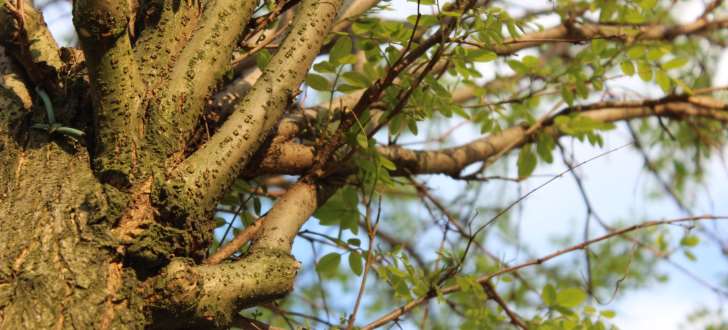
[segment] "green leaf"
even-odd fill
[[[552,136],[544,133],[537,134],[537,141],[536,148],[537,152],[541,159],[548,163],[553,163],[553,157],[552,152],[555,147],[555,142]]]
[[[676,57],[666,62],[661,65],[664,70],[666,70],[677,69],[682,67],[686,64],[688,63],[688,59],[684,57]]]
[[[392,171],[396,170],[396,164],[384,156],[383,155],[379,155],[379,159],[378,157],[381,166],[386,169],[390,171]]]
[[[264,69],[270,61],[272,57],[271,53],[266,49],[261,49],[256,56],[256,64],[260,69]]]
[[[651,61],[655,61],[659,60],[662,56],[664,56],[666,52],[663,48],[659,47],[651,47],[647,53],[647,59]]]
[[[359,146],[365,149],[367,149],[369,145],[368,143],[368,139],[366,135],[362,133],[359,134],[358,133],[356,139]]]
[[[541,295],[541,297],[543,301],[547,306],[551,306],[552,305],[556,302],[556,298],[557,294],[555,288],[550,284],[546,284],[542,290]]]
[[[569,288],[559,291],[556,298],[556,301],[558,305],[568,308],[572,308],[577,306],[586,301],[587,295],[582,289],[574,287],[575,288]]]
[[[528,55],[523,57],[521,62],[527,67],[531,69],[533,69],[537,68],[540,64],[540,60],[536,57],[531,55]]]
[[[331,84],[326,78],[322,76],[317,74],[309,73],[306,77],[305,81],[308,86],[316,90],[323,91],[331,91]]]
[[[687,250],[683,250],[683,253],[688,260],[693,262],[697,260],[697,257],[692,252]]]
[[[694,235],[687,235],[682,238],[680,242],[681,246],[686,247],[693,247],[698,245],[700,241],[699,237]]]
[[[481,49],[474,49],[476,50],[472,50],[468,51],[467,56],[469,58],[473,61],[476,62],[489,62],[494,60],[497,59],[497,55],[495,52],[487,50]]]
[[[513,38],[516,38],[520,36],[521,34],[518,30],[518,29],[514,21],[515,20],[508,20],[506,24],[506,26],[510,36]]]
[[[363,89],[360,87],[354,86],[346,84],[339,84],[336,89],[338,91],[343,93],[348,94],[355,91]]]
[[[591,48],[594,53],[598,55],[599,54],[606,49],[607,43],[604,39],[593,39],[591,42]]]
[[[342,78],[348,83],[352,86],[361,89],[369,87],[371,81],[368,77],[363,74],[359,72],[354,71],[350,71],[342,74]]]
[[[316,265],[316,269],[320,274],[328,276],[335,274],[337,270],[340,263],[341,258],[340,254],[333,252],[335,253],[330,253],[322,257]]]
[[[352,251],[349,255],[348,261],[351,269],[353,273],[359,276],[363,273],[363,259],[360,253],[356,251]]]
[[[671,81],[669,77],[666,73],[666,72],[658,68],[655,72],[655,82],[658,84],[665,94],[669,94],[671,89]]]
[[[641,0],[640,2],[639,0],[640,7],[644,10],[652,10],[656,5],[657,4],[657,0]]]
[[[322,207],[317,210],[314,215],[323,226],[340,225],[342,229],[349,229],[353,232],[358,229],[359,212],[357,207],[358,203],[358,199],[356,191],[352,187],[348,186],[338,190]]]
[[[515,60],[508,60],[507,63],[510,67],[513,70],[518,74],[524,74],[528,72],[528,67],[519,61]]]
[[[524,145],[520,150],[517,162],[518,170],[518,178],[526,178],[531,175],[535,168],[537,163],[537,159],[535,155],[531,149],[531,145]]]
[[[601,6],[599,21],[602,22],[610,21],[612,17],[616,11],[616,7],[617,7],[616,3],[610,1],[605,3]]]
[[[339,64],[353,64],[357,63],[358,60],[356,55],[354,54],[348,54],[338,59],[337,62]]]
[[[640,45],[636,45],[638,46],[633,46],[628,49],[627,52],[627,56],[632,59],[638,59],[642,57],[645,53],[645,47]]]
[[[316,63],[313,67],[315,71],[322,73],[336,73],[336,66],[330,62],[326,61],[321,61],[323,62]]]
[[[638,72],[639,77],[644,81],[647,82],[652,80],[653,72],[652,67],[645,61],[639,61],[637,66]]]
[[[623,15],[623,19],[627,22],[625,23],[634,24],[640,24],[644,22],[645,22],[645,15],[643,15],[641,11],[636,9],[636,8],[627,7],[626,10]]]
[[[420,15],[419,22],[417,23],[419,27],[426,27],[434,25],[438,23],[438,20],[436,16],[432,15],[426,15],[422,14],[424,15]],[[417,21],[417,15],[409,15],[406,20],[411,24],[414,25]]]
[[[351,39],[347,36],[340,36],[337,40],[333,47],[331,49],[329,53],[329,58],[331,62],[341,64],[341,59],[347,55],[351,54],[352,48],[352,43]]]
[[[632,61],[627,60],[627,61],[622,62],[620,65],[622,71],[625,75],[630,76],[634,75],[635,71],[635,69],[634,65]]]
[[[573,106],[574,100],[574,95],[572,89],[567,86],[563,86],[561,91],[562,97],[566,103],[570,106]]]
[[[667,251],[668,245],[667,240],[664,234],[665,233],[661,233],[657,236],[656,241],[656,243],[658,247],[659,251],[663,252]]]
[[[693,94],[693,91],[691,87],[686,83],[680,79],[676,79],[672,80],[676,83],[676,85],[683,89],[683,90],[685,93],[690,95]]]
[[[600,315],[605,318],[610,319],[614,318],[616,316],[616,312],[612,310],[604,310],[600,312]]]

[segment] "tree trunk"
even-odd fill
[[[83,148],[73,141],[54,138],[39,130],[22,130],[20,134],[4,134],[0,143],[0,161],[3,165],[0,174],[0,329],[71,329],[142,328],[145,322],[139,293],[133,289],[139,282],[134,271],[123,266],[114,247],[118,245],[109,233],[108,218],[109,208],[105,201],[103,189],[92,172],[88,155]],[[8,133],[14,127],[5,127],[1,132]],[[14,123],[22,126],[28,123]]]

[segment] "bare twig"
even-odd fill
[[[486,292],[488,296],[496,302],[503,310],[507,315],[513,325],[521,329],[527,330],[528,328],[524,322],[509,308],[507,304],[504,300],[497,292],[495,288],[489,281],[485,281],[482,285]]]
[[[225,245],[217,249],[214,254],[207,258],[203,263],[213,265],[218,264],[233,254],[237,252],[249,241],[256,235],[261,226],[262,222],[266,218],[262,218],[249,225],[235,236],[232,240]]]
[[[354,327],[356,316],[360,306],[361,301],[365,291],[367,276],[370,270],[374,260],[374,244],[377,234],[377,232],[381,217],[381,196],[379,199],[379,206],[377,212],[377,219],[373,225],[369,222],[369,213],[367,213],[367,224],[369,243],[366,258],[365,267],[363,272],[361,281],[355,304],[348,322],[346,329],[350,330]]]

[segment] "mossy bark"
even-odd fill
[[[0,329],[87,329],[142,328],[145,323],[142,301],[134,289],[139,282],[133,270],[123,266],[113,238],[108,233],[108,206],[104,198],[103,187],[92,173],[88,154],[76,143],[62,139],[58,140],[41,131],[18,130],[23,124],[24,111],[16,105],[3,104],[4,119],[8,119],[9,108],[18,116],[0,128],[0,235]]]

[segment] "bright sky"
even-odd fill
[[[669,200],[648,200],[645,196],[656,188],[655,181],[645,171],[640,156],[631,150],[623,149],[578,168],[597,211],[608,223],[620,220],[630,223],[661,218],[674,218],[682,215]],[[624,329],[692,329],[679,327],[689,313],[701,306],[717,308],[721,303],[713,293],[668,265],[660,269],[672,279],[666,284],[653,285],[649,288],[620,295],[610,306],[599,306],[600,309],[614,308],[618,313],[613,323]],[[573,179],[567,175],[534,194],[522,204],[521,225],[521,239],[529,243],[541,255],[559,248],[550,240],[556,235],[582,231],[584,207]],[[717,157],[710,163],[705,188],[697,192],[692,206],[697,214],[707,213],[728,215],[728,185],[728,169]],[[720,285],[727,274],[726,259],[714,245],[704,243],[694,249],[699,261],[691,262],[678,256],[676,261],[715,285]],[[64,45],[71,39],[70,4],[64,2],[46,8],[45,15],[53,34]],[[580,161],[630,142],[629,133],[621,126],[617,131],[606,135],[606,147],[601,150],[582,144],[573,144]],[[426,182],[446,201],[463,189],[464,185],[442,176],[433,176]],[[416,13],[416,4],[402,0],[395,0],[390,3],[397,10],[382,14],[394,18],[401,18]],[[686,21],[696,17],[702,10],[702,0],[679,2],[680,18]],[[624,79],[610,84],[622,85],[654,95],[659,95],[658,89],[649,88],[637,80]],[[305,263],[312,263],[309,246],[299,240],[294,247],[294,255]],[[728,84],[728,61],[724,55],[714,81],[715,85]],[[479,133],[468,129],[461,129],[451,138],[451,143],[457,144],[472,140]],[[558,161],[552,166],[538,166],[536,173],[558,173],[567,168]],[[513,1],[526,8],[549,5],[550,1]],[[522,184],[521,191],[526,192],[540,184],[543,178],[534,178]],[[503,256],[513,263],[526,257],[508,249]],[[514,200],[517,195],[517,185],[511,185],[505,190]],[[314,230],[322,229],[313,220],[305,226]],[[483,66],[486,75],[494,70],[492,66]],[[492,246],[494,251],[500,251],[497,246]],[[544,24],[554,24],[546,20]],[[722,226],[723,233],[727,226]],[[423,140],[419,137],[412,140]]]

